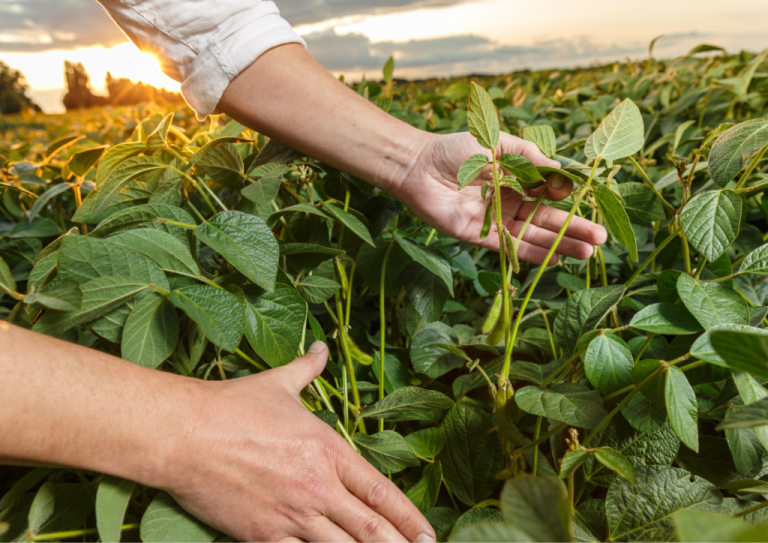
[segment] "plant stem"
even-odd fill
[[[741,177],[737,183],[735,188],[738,189],[742,187],[758,164],[768,150],[768,145],[765,145],[758,153],[754,158],[750,164],[748,168]]]
[[[534,447],[533,469],[531,474],[535,477],[537,474],[538,461],[539,447],[539,443]],[[534,442],[539,438],[543,417],[538,415],[536,423],[534,437]]]
[[[747,509],[733,515],[731,515],[735,518],[739,518],[747,515],[754,512],[762,509],[768,506],[768,501],[766,501]]]
[[[639,173],[644,182],[653,192],[657,198],[668,211],[674,215],[676,211],[674,207],[668,202],[666,200],[659,192],[644,170],[640,165],[633,156],[628,157],[629,161],[633,164]]]
[[[215,208],[206,194],[206,192],[200,189],[200,185],[204,185],[206,189],[210,190],[204,182],[199,182],[191,176],[177,169],[170,166],[165,167],[177,173],[189,181],[195,188],[200,195],[201,195],[208,205],[213,213],[216,214],[217,212]],[[222,208],[222,210],[227,210],[226,206],[218,200],[218,198],[211,192],[212,195],[217,202]]]
[[[269,369],[262,364],[253,359],[241,350],[238,348],[234,350],[236,354],[245,360],[250,363],[258,369],[262,371],[266,371]]]
[[[324,390],[324,386],[316,378],[313,383],[327,409],[332,412],[335,412]],[[355,451],[359,452],[359,450],[351,438],[342,424],[341,421],[337,421],[337,426],[341,432],[343,436],[352,447]]]
[[[683,254],[685,269],[687,274],[691,275],[692,271],[690,259],[690,253],[687,239],[681,231],[680,235]]]
[[[607,395],[602,398],[602,401],[605,402],[632,391],[635,385],[627,385],[629,386]],[[665,363],[669,366],[674,366],[690,358],[690,353],[688,353],[671,361]],[[681,371],[687,371],[694,368],[708,363],[704,361],[697,361],[682,368]]]
[[[97,528],[90,528],[90,529],[55,532],[35,535],[32,540],[35,541],[55,541],[61,539],[65,539],[87,535],[95,534],[99,533]],[[140,524],[136,523],[134,524],[128,524],[120,526],[122,531],[131,530],[140,528]]]
[[[678,234],[683,229],[679,225],[654,251],[635,271],[625,285],[628,288],[639,276],[642,272],[660,253]]]
[[[505,348],[505,353],[509,351],[510,331],[510,321],[511,321],[509,293],[506,269],[506,249],[504,237],[504,228],[502,218],[501,189],[499,180],[498,165],[494,148],[493,152],[492,171],[492,175],[494,186],[494,207],[496,224],[498,232],[499,242],[500,269],[502,278],[504,282],[501,287],[502,293],[502,314],[504,330]],[[501,389],[506,381],[506,379],[499,381],[499,388]]]
[[[536,447],[551,437],[551,436],[564,429],[568,426],[566,423],[562,423],[557,426],[551,430],[540,436],[533,441],[513,451],[513,455],[518,455],[523,453]]]
[[[523,315],[534,290],[545,270],[549,261],[554,254],[583,198],[587,193],[590,187],[599,163],[602,160],[598,157],[595,162],[587,182],[576,198],[568,215],[553,244],[538,271],[533,281],[529,286],[525,297],[519,310],[515,324],[510,337],[505,346],[505,355],[504,364],[499,379],[500,386],[507,382],[509,376],[512,352],[514,343],[520,324]]]
[[[390,243],[385,254],[382,266],[380,282],[380,297],[379,301],[380,309],[380,346],[379,369],[379,400],[383,399],[385,395],[384,381],[385,375],[385,360],[386,338],[386,296],[385,292],[386,270],[391,251],[395,243],[394,238]],[[383,431],[384,427],[384,420],[382,419],[378,422],[379,427],[379,431]]]

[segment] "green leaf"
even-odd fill
[[[86,137],[87,136],[81,135],[72,135],[70,136],[66,136],[55,140],[50,144],[48,146],[43,154],[44,157],[49,160],[56,154],[67,147],[72,145],[76,142]]]
[[[702,192],[693,197],[684,208],[680,216],[680,220],[686,237],[691,244],[710,261],[714,261],[725,252],[730,245],[738,236],[742,212],[742,199],[738,194],[732,191],[723,190]]]
[[[625,204],[615,192],[601,184],[594,186],[593,194],[602,213],[609,231],[616,241],[627,248],[630,258],[635,261],[638,261],[637,243],[635,237],[629,218],[625,209]]]
[[[436,503],[441,485],[442,473],[440,462],[437,461],[426,466],[423,472],[422,478],[407,491],[406,495],[417,508],[424,514],[430,511]]]
[[[468,539],[459,536],[459,534],[467,533],[467,530],[473,527],[476,529],[481,529],[485,526],[503,523],[503,516],[500,510],[489,507],[477,507],[467,511],[461,515],[454,525],[450,541],[460,541],[477,540],[472,538]],[[479,539],[482,541],[489,541],[493,539]]]
[[[622,103],[616,106],[589,138],[586,143],[584,151],[587,157],[591,159],[615,160],[632,155],[639,151],[644,146],[644,128],[642,116],[637,106],[629,99],[625,99]]]
[[[196,278],[200,275],[197,264],[191,254],[189,244],[181,242],[178,238],[164,231],[151,229],[138,229],[118,234],[108,239],[111,243],[137,252],[156,263],[162,270]]]
[[[597,390],[603,394],[609,394],[632,384],[632,368],[634,363],[631,351],[625,342],[614,334],[600,335],[591,342],[584,357],[584,368],[588,379]]]
[[[213,139],[201,147],[193,156],[186,165],[186,171],[188,172],[192,170],[199,162],[203,161],[208,153],[219,146],[228,143],[234,143],[242,141],[239,137],[233,136],[225,136]]]
[[[693,543],[706,542],[717,543],[725,541],[732,542],[768,542],[768,534],[765,529],[751,524],[741,519],[733,518],[729,516],[708,511],[685,510],[672,515],[678,540],[682,543]]]
[[[240,302],[234,295],[223,289],[208,286],[194,285],[171,292],[170,299],[173,305],[181,309],[194,321],[199,325],[207,338],[217,346],[233,353],[240,343],[245,323],[243,307]]]
[[[499,125],[498,116],[492,100],[486,91],[476,83],[472,82],[469,104],[467,112],[467,122],[469,131],[477,140],[480,145],[488,149],[493,150],[499,142]]]
[[[255,216],[236,211],[226,211],[219,213],[193,231],[197,238],[223,256],[233,266],[250,280],[269,291],[274,290],[279,258],[279,247],[276,239],[264,221]]]
[[[355,215],[332,204],[329,204],[323,207],[330,215],[366,243],[372,246],[375,246],[368,229]]]
[[[295,283],[298,290],[309,303],[316,304],[320,304],[331,298],[342,286],[335,281],[321,276],[316,276],[306,276],[300,279]]]
[[[531,540],[531,536],[511,524],[504,522],[500,522],[489,519],[483,522],[478,522],[451,533],[450,541],[465,542],[465,543],[474,542],[489,542],[493,541],[511,543],[529,543]],[[471,509],[465,514],[470,514],[477,509]]]
[[[405,288],[411,302],[418,313],[428,322],[437,321],[442,315],[444,306],[449,296],[448,288],[440,278],[418,262],[411,262],[402,273],[409,279],[405,283]]]
[[[568,499],[561,483],[555,479],[536,477],[516,477],[508,480],[502,491],[500,500],[505,522],[524,532],[529,535],[531,541],[542,542],[561,542],[572,541],[572,519],[569,508]]]
[[[622,408],[621,413],[628,423],[635,429],[644,433],[649,433],[659,431],[664,425],[667,419],[667,415],[666,408],[655,403],[642,394],[637,394]]]
[[[443,280],[449,290],[449,292],[453,297],[453,278],[449,263],[441,256],[427,250],[427,249],[417,245],[410,241],[403,238],[398,234],[394,232],[394,237],[398,244],[409,256]]]
[[[750,333],[768,336],[768,330],[764,330],[745,325],[731,324],[716,325],[699,336],[690,348],[691,356],[723,367],[730,367],[725,359],[716,352],[711,340],[711,334],[716,331],[728,331]]]
[[[48,481],[41,486],[36,494],[31,506],[28,516],[28,530],[31,534],[36,535],[45,522],[50,518],[54,511],[55,493],[54,482]]]
[[[684,373],[678,368],[673,366],[668,368],[666,372],[665,401],[670,424],[680,438],[682,442],[692,450],[698,452],[699,448],[698,439],[698,410],[696,396]]]
[[[764,398],[768,397],[768,391],[756,381],[757,380],[746,373],[734,370],[732,372],[733,381],[744,404],[749,405],[754,403]],[[753,428],[756,436],[763,446],[768,450],[768,425],[764,426]]]
[[[142,541],[162,542],[171,543],[189,542],[208,543],[213,541],[220,535],[217,531],[200,521],[180,507],[170,495],[160,491],[148,507],[141,520],[140,535]]]
[[[709,170],[713,181],[723,189],[754,155],[764,146],[768,143],[768,119],[759,118],[740,123],[727,130],[720,135],[712,147],[708,161]]]
[[[45,286],[39,293],[29,294],[23,300],[25,304],[32,304],[37,303],[51,309],[62,311],[79,311],[82,307],[82,292],[79,286],[75,281],[67,280],[55,281]]]
[[[79,177],[83,177],[102,156],[107,149],[107,146],[102,146],[81,151],[72,155],[68,163],[71,172]]]
[[[146,142],[147,151],[154,151],[166,145],[167,135],[172,124],[175,113],[171,112],[163,118],[151,134],[148,135]]]
[[[413,432],[405,436],[406,441],[415,453],[420,456],[429,458],[437,456],[443,448],[446,442],[446,434],[442,427],[432,427]]]
[[[581,428],[591,429],[596,427],[602,419],[604,412],[599,392],[571,383],[562,383],[545,390],[532,386],[526,386],[517,391],[514,397],[517,404],[523,411],[536,415],[543,416]]]
[[[121,346],[121,357],[145,367],[155,369],[172,354],[178,341],[179,331],[179,320],[174,308],[167,297],[154,294],[146,296],[137,303],[126,320],[122,335]]]
[[[244,174],[244,165],[242,159],[235,146],[232,143],[224,142],[209,149],[195,164],[196,172],[206,176],[218,183],[231,189],[238,189],[242,187],[246,178]]]
[[[411,361],[414,371],[425,374],[430,378],[435,379],[451,370],[463,365],[464,361],[459,357],[445,349],[442,345],[451,343],[450,336],[435,328],[426,328],[415,335],[410,346],[410,353]]]
[[[564,307],[558,314],[554,323],[554,335],[563,350],[563,356],[567,358],[574,354],[578,340],[584,334],[592,330],[622,298],[625,290],[623,284],[574,292],[568,299]]]
[[[383,79],[387,85],[391,85],[393,77],[394,65],[394,59],[391,55],[386,62],[383,68]]]
[[[556,138],[554,131],[550,125],[534,125],[523,128],[523,139],[535,143],[542,153],[548,158],[552,159],[557,149]]]
[[[100,187],[110,176],[115,169],[123,162],[129,158],[139,155],[146,147],[143,142],[125,142],[111,147],[102,157],[99,163],[95,182],[96,187]]]
[[[258,296],[252,296],[250,290],[246,289],[245,304],[245,335],[254,351],[272,367],[282,366],[295,359],[299,347],[307,313],[307,304],[298,292],[289,285],[277,283],[273,292],[265,292]]]
[[[3,292],[9,295],[11,295],[16,292],[16,283],[7,263],[0,257],[0,292]]]
[[[469,157],[461,166],[458,172],[457,177],[459,185],[458,184],[459,191],[474,181],[483,171],[489,164],[488,157],[482,154],[477,154]]]
[[[138,226],[163,231],[173,235],[183,243],[188,244],[185,228],[178,226],[155,221],[158,219],[165,219],[194,226],[196,222],[187,212],[175,206],[164,204],[142,204],[111,215],[100,223],[94,231],[88,235],[93,238],[103,238],[122,230],[133,229]]]
[[[630,323],[630,326],[637,329],[657,334],[675,334],[680,335],[696,333],[702,331],[702,327],[696,319],[688,310],[685,306],[681,305],[661,303],[650,305],[635,314]]]
[[[48,311],[41,316],[33,326],[33,330],[50,335],[57,336],[74,327],[96,320],[123,305],[148,288],[148,284],[144,281],[133,277],[111,276],[105,276],[85,283],[80,286],[83,296],[81,310],[70,312]]]
[[[716,353],[723,359],[728,367],[749,373],[755,376],[768,379],[768,336],[757,331],[748,332],[719,330],[711,332],[711,341]]]
[[[718,430],[725,429],[741,429],[754,428],[768,425],[768,397],[762,399],[744,406],[731,409],[724,420],[717,427]]]
[[[739,274],[746,274],[746,273],[765,276],[768,275],[768,243],[759,247],[748,254],[742,263],[739,270]]]
[[[606,508],[610,541],[638,541],[669,540],[671,529],[671,515],[678,511],[699,507],[706,504],[717,505],[722,501],[722,494],[710,483],[702,478],[693,478],[689,472],[680,469],[658,466],[638,466],[636,470],[636,484],[634,485],[625,479],[617,477],[611,485],[606,496]]]
[[[635,466],[650,464],[670,466],[677,456],[680,443],[679,439],[669,425],[665,425],[661,428],[653,432],[645,433],[638,431],[633,428],[620,417],[613,417],[600,441],[600,446],[607,446],[621,453]],[[601,466],[594,466],[589,475],[590,480],[595,481],[603,469]]]
[[[447,485],[456,498],[467,505],[474,505],[489,497],[496,487],[497,481],[494,475],[503,468],[503,452],[497,435],[488,431],[493,426],[490,417],[480,404],[467,398],[463,398],[453,406],[441,425],[446,435],[446,444],[439,456]]]
[[[103,184],[97,188],[95,199],[92,209],[92,214],[96,215],[107,208],[115,199],[120,191],[130,182],[140,176],[165,168],[167,167],[163,162],[156,158],[147,156],[136,156],[125,160],[112,171],[109,177],[105,180]]]
[[[563,458],[561,463],[559,477],[562,478],[566,478],[575,472],[577,468],[584,464],[590,458],[590,452],[585,449],[578,449],[567,452]]]
[[[534,165],[526,158],[520,155],[504,153],[498,159],[500,165],[509,173],[517,178],[518,183],[525,189],[534,189],[544,184],[545,180]]]
[[[733,429],[729,428],[725,430],[726,439],[730,448],[737,471],[743,476],[747,477],[753,474],[755,470],[759,471],[762,466],[763,447],[753,428],[743,429]]]
[[[96,496],[96,522],[100,539],[109,542],[119,542],[122,534],[121,528],[132,493],[136,486],[135,482],[111,476],[105,476],[99,484]]]
[[[686,307],[705,329],[721,324],[738,324],[747,325],[750,319],[749,310],[745,299],[735,291],[717,282],[699,281],[687,274],[683,274],[678,278],[677,290],[681,299]]]
[[[344,255],[345,251],[325,246],[307,243],[286,243],[280,245],[280,257],[296,257],[295,262],[304,267],[313,268],[334,257]]]
[[[640,223],[658,221],[664,220],[666,217],[663,204],[659,200],[651,189],[642,183],[629,182],[617,184],[619,194],[625,203],[624,208],[631,222]]]
[[[385,430],[372,435],[356,433],[353,438],[363,457],[377,469],[384,474],[391,474],[399,472],[408,467],[419,465],[419,461],[401,435],[393,431]]]
[[[594,451],[595,458],[602,464],[633,484],[635,484],[636,480],[634,467],[630,461],[620,453],[608,447],[600,447]]]
[[[73,188],[73,185],[69,183],[66,182],[58,184],[52,186],[36,200],[27,214],[28,221],[31,223],[45,207],[50,200],[63,193]]]
[[[337,424],[339,421],[339,417],[335,412],[323,409],[312,412],[315,415],[328,425],[335,429]]]
[[[450,409],[454,404],[453,400],[440,392],[431,390],[427,390],[416,387],[408,386],[398,389],[372,405],[362,410],[359,416],[377,419],[387,419],[395,415],[413,411],[443,410]]]
[[[259,205],[266,205],[270,204],[277,194],[281,185],[283,175],[290,169],[287,165],[278,165],[273,168],[265,175],[255,180],[241,191],[242,196]]]

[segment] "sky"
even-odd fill
[[[768,0],[650,0],[638,1],[613,0],[275,0],[282,14],[307,42],[310,53],[335,75],[344,74],[348,80],[357,80],[363,75],[379,78],[383,64],[391,54],[395,59],[395,77],[414,78],[481,73],[502,73],[520,69],[566,68],[647,56],[649,41],[662,34],[653,52],[658,59],[679,56],[702,42],[719,45],[734,53],[742,49],[757,51],[768,48]],[[63,60],[82,62],[90,75],[94,91],[102,91],[106,72],[176,91],[180,85],[161,72],[156,59],[141,52],[127,40],[95,0],[0,0],[0,60],[24,73],[31,88],[30,95],[49,113],[59,112],[64,91]]]

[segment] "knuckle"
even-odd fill
[[[383,481],[374,481],[369,486],[364,497],[366,502],[370,505],[374,507],[378,506],[386,502],[389,495],[388,485]]]
[[[377,516],[369,516],[364,521],[360,528],[359,536],[361,541],[382,541],[384,533],[381,518]]]

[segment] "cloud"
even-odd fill
[[[101,45],[109,47],[125,41],[125,37],[99,4],[94,0],[0,0],[0,51],[33,52],[55,49],[70,49],[86,46]]]
[[[567,67],[637,55],[647,52],[647,44],[611,45],[600,45],[585,37],[547,40],[527,45],[503,45],[477,35],[465,35],[399,42],[371,42],[366,36],[359,34],[336,35],[334,29],[305,35],[310,53],[329,70],[335,72],[366,72],[380,69],[391,54],[395,57],[397,70],[402,75],[416,74],[437,76],[464,73],[499,73],[528,68]]]
[[[0,50],[12,52],[35,52],[56,49],[69,49],[100,45],[108,47],[124,42],[126,38],[100,5],[94,0],[0,0]],[[363,3],[359,0],[276,0],[282,15],[293,25],[316,23],[339,17],[371,15],[422,8],[433,8],[450,6],[475,0],[367,0]]]

